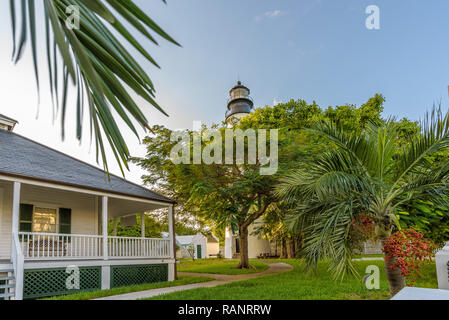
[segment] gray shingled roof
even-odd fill
[[[173,200],[111,174],[109,182],[102,170],[57,151],[12,132],[0,130],[0,173],[8,175],[16,176],[65,185],[75,186],[87,189],[98,190],[119,194],[160,201],[173,203]]]
[[[0,114],[0,118],[5,118],[3,119],[11,121],[17,123],[18,123],[18,121],[9,117],[6,116],[2,114]]]

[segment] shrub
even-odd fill
[[[422,267],[422,263],[426,260],[430,260],[436,248],[436,246],[430,241],[424,238],[423,233],[417,231],[413,228],[409,228],[397,232],[390,236],[384,245],[383,251],[385,254],[385,259],[388,261],[394,261],[390,267],[393,270],[398,268],[407,281],[407,286],[413,286],[417,278],[421,278],[423,276],[418,272]]]

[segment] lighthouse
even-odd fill
[[[243,117],[249,114],[253,108],[254,104],[252,99],[250,96],[250,90],[239,81],[238,81],[236,86],[231,89],[229,93],[231,98],[228,100],[226,116],[226,124],[233,124]]]

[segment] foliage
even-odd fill
[[[406,145],[398,147],[398,124],[392,120],[377,125],[371,124],[359,132],[346,129],[344,124],[326,121],[316,124],[312,131],[319,134],[333,144],[335,148],[323,153],[317,160],[311,163],[301,163],[302,168],[285,176],[277,191],[279,196],[292,206],[292,211],[289,215],[288,222],[292,230],[301,230],[305,235],[305,247],[303,251],[309,267],[316,267],[319,259],[331,258],[330,271],[337,277],[341,277],[348,273],[357,273],[352,261],[353,249],[348,237],[354,219],[360,220],[361,216],[367,216],[375,223],[377,236],[385,240],[391,233],[394,224],[398,223],[396,215],[401,207],[415,199],[431,199],[440,205],[447,204],[445,195],[448,191],[447,179],[449,172],[449,165],[446,161],[429,163],[428,158],[448,149],[449,141],[449,114],[444,115],[438,110],[434,110],[420,125],[421,130],[419,135],[407,141]]]
[[[407,286],[413,286],[416,281],[416,278],[420,278],[423,276],[419,272],[425,260],[430,260],[435,250],[435,245],[426,239],[424,237],[422,233],[418,232],[415,229],[411,228],[399,231],[390,236],[384,245],[383,251],[385,254],[385,259],[393,262],[390,267],[393,271],[396,268],[400,269],[402,275],[407,278]]]
[[[192,259],[193,260],[195,260],[195,249],[193,245],[189,245],[189,246],[185,248],[185,250],[187,253]]]
[[[324,152],[333,147],[330,142],[322,138],[320,134],[305,129],[311,128],[317,122],[325,120],[341,123],[345,128],[359,132],[368,125],[372,123],[381,123],[381,113],[383,109],[384,98],[381,94],[376,94],[360,107],[349,105],[329,107],[324,111],[314,102],[310,104],[303,100],[291,100],[286,103],[256,109],[253,113],[241,119],[240,128],[262,128],[279,129],[279,175],[282,176],[313,162]],[[289,209],[282,201],[278,201],[267,209],[264,219],[264,223],[255,232],[264,238],[279,242],[283,246],[292,244],[294,239],[301,238],[301,233],[287,228],[284,222],[284,217],[288,215]]]
[[[131,0],[122,1],[108,0],[43,0],[44,17],[37,17],[34,0],[22,0],[19,10],[18,1],[10,0],[13,41],[13,60],[16,64],[22,57],[26,42],[30,40],[38,92],[40,88],[37,35],[37,26],[45,24],[45,42],[50,89],[54,112],[60,109],[62,125],[62,138],[65,136],[64,124],[66,120],[68,91],[73,86],[76,92],[76,102],[73,106],[76,111],[76,137],[81,141],[83,130],[83,113],[87,112],[90,120],[91,136],[95,136],[98,162],[100,152],[106,170],[108,169],[103,138],[105,137],[114,154],[123,173],[122,164],[128,169],[129,151],[113,114],[114,111],[132,132],[138,136],[133,120],[143,128],[148,128],[148,121],[141,109],[127,91],[130,89],[161,112],[166,114],[156,102],[154,85],[147,73],[125,47],[125,43],[131,46],[148,62],[157,67],[157,63],[131,32],[129,26],[133,26],[144,39],[159,44],[149,31],[178,46],[176,41],[165,32],[144,12]],[[70,6],[78,7],[81,21],[78,29],[65,22],[73,22]],[[21,26],[20,35],[17,26]]]
[[[413,226],[418,231],[423,233],[425,238],[429,239],[439,247],[443,247],[446,242],[449,241],[449,208],[446,206],[439,205],[429,200],[414,199],[409,205],[403,207],[398,213],[398,217],[401,227],[405,228]]]
[[[152,238],[160,238],[162,232],[168,232],[168,220],[167,213],[165,212],[158,213],[158,212],[145,213],[145,237]],[[132,226],[122,227],[120,221],[120,217],[117,221],[117,236],[128,237],[141,237],[141,218],[138,214],[136,218],[137,222],[136,225]],[[200,230],[180,219],[175,219],[175,229],[177,235],[194,235],[201,231]],[[114,221],[109,221],[108,227],[108,231],[111,236],[114,231]]]
[[[246,232],[249,225],[262,215],[273,201],[271,193],[275,180],[274,176],[264,176],[260,174],[261,164],[236,164],[236,152],[234,152],[233,164],[226,164],[223,157],[221,163],[207,164],[203,162],[193,165],[193,152],[190,152],[190,163],[174,164],[170,158],[170,152],[178,141],[171,141],[172,131],[159,125],[152,128],[154,136],[145,138],[144,142],[147,147],[147,157],[132,160],[150,173],[142,178],[145,182],[164,190],[164,193],[178,200],[180,212],[198,217],[200,222],[206,223],[217,229],[222,229],[229,226],[235,231]],[[202,150],[213,142],[202,138]],[[218,144],[224,158],[225,144],[222,140]],[[210,129],[216,130],[225,136],[223,127],[214,126]],[[188,146],[193,151],[193,142],[191,137]],[[198,133],[187,131],[188,136],[192,137]],[[242,261],[248,262],[242,253]],[[207,132],[205,126],[201,133]]]

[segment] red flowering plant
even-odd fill
[[[404,229],[393,234],[385,241],[383,251],[385,254],[385,260],[392,262],[390,266],[391,270],[398,268],[402,276],[406,278],[407,282],[407,286],[413,286],[417,279],[423,276],[418,272],[422,267],[423,262],[426,260],[430,260],[436,248],[436,246],[430,241],[424,238],[423,233],[416,231],[413,227],[408,229]]]

